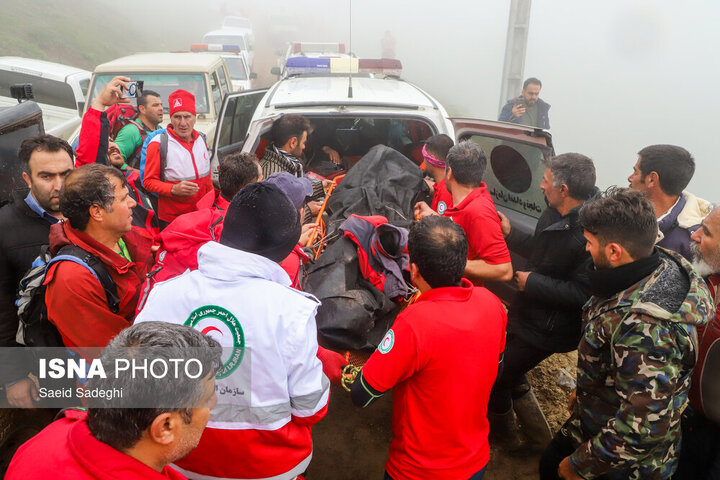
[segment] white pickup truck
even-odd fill
[[[80,115],[88,88],[91,72],[73,67],[45,61],[18,57],[0,57],[0,108],[17,105],[18,101],[10,95],[10,86],[18,84],[32,84],[34,100],[42,109],[44,130],[48,133],[67,140],[81,123]]]

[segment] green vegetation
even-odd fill
[[[187,2],[179,1],[176,9],[168,10],[168,3],[148,5],[145,1],[126,0],[122,2],[106,0],[0,0],[0,56],[12,55],[46,60],[92,70],[98,64],[126,55],[143,51],[168,51],[188,48],[190,43],[199,39],[204,31],[213,27],[219,21],[206,13],[202,21],[196,22],[190,27],[172,18],[186,12]],[[168,24],[173,24],[178,31],[173,31]]]

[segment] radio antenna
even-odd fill
[[[349,0],[349,50],[350,56],[349,60],[350,64],[349,73],[348,98],[353,98],[352,83],[352,60],[354,54],[352,48],[352,0]]]

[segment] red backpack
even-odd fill
[[[121,128],[128,124],[132,121],[137,119],[139,113],[136,107],[130,104],[114,104],[105,110],[110,126],[109,136],[114,139]]]

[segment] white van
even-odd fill
[[[0,108],[17,105],[18,101],[10,96],[10,86],[17,84],[32,84],[34,100],[42,108],[44,129],[48,133],[67,140],[78,127],[81,121],[80,115],[88,88],[91,72],[77,68],[56,63],[19,57],[0,57]]]
[[[241,51],[246,52],[248,63],[251,69],[253,67],[254,59],[254,36],[252,30],[244,27],[224,27],[220,29],[207,32],[203,37],[202,42],[209,44],[222,44],[237,45]]]
[[[192,52],[210,54],[220,55],[225,62],[229,72],[232,84],[232,91],[241,91],[251,89],[253,81],[257,78],[257,74],[251,71],[247,57],[247,52],[240,49],[238,45],[218,44],[192,44],[190,49]]]

